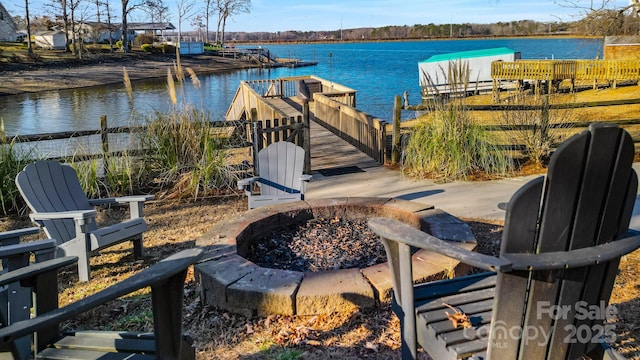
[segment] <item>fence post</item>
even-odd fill
[[[398,95],[396,95],[394,100],[394,119],[392,135],[392,143],[391,164],[395,165],[399,162],[400,156],[400,128],[401,116],[402,98]]]
[[[107,115],[100,115],[100,129],[102,149],[103,169],[105,177],[108,173],[108,163],[107,158],[109,151],[109,145],[107,127]]]
[[[550,108],[549,99],[549,95],[545,95],[542,99],[541,113],[540,130],[540,146],[548,142],[549,137],[548,133],[549,129],[549,124],[550,116],[549,112]]]
[[[304,174],[311,174],[311,163],[310,159],[311,155],[310,142],[310,118],[309,105],[308,101],[304,101],[303,104],[303,147],[305,151],[304,170]]]
[[[254,175],[259,175],[258,153],[262,147],[261,128],[261,123],[257,121],[252,122],[253,128],[253,155]]]

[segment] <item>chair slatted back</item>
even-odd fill
[[[274,143],[259,151],[258,155],[259,173],[260,177],[287,188],[299,191],[301,190],[301,183],[300,178],[303,173],[304,167],[305,150],[295,144],[290,142],[281,141]],[[286,192],[263,183],[261,186],[261,195],[279,195],[286,194]]]
[[[539,253],[579,249],[612,241],[627,232],[637,189],[637,175],[632,168],[634,145],[629,133],[615,126],[606,126],[598,124],[564,142],[557,150],[550,163],[546,179],[540,178],[519,190],[511,200],[506,214],[501,253]],[[574,330],[586,329],[603,319],[575,315],[579,306],[599,305],[601,301],[607,302],[611,293],[619,260],[607,263],[566,270],[540,271],[515,271],[498,275],[488,357],[492,359],[574,359],[589,350],[584,342],[567,340],[575,336]],[[571,312],[556,315],[550,306],[558,306]],[[514,329],[522,329],[522,337],[514,336]],[[551,336],[545,346],[539,345],[546,342],[545,336]]]
[[[54,161],[41,160],[28,165],[16,176],[16,183],[20,192],[31,210],[35,213],[87,210],[93,209],[88,200],[81,186],[76,172],[71,166],[63,165]],[[74,238],[76,234],[74,222],[70,219],[62,220],[45,220],[41,222],[48,236],[62,243]],[[96,228],[95,222],[91,222],[86,226],[89,231]]]

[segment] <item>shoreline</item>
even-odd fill
[[[63,61],[46,63],[26,64],[15,64],[0,70],[0,75],[3,79],[0,85],[0,96],[7,96],[46,91],[89,87],[123,83],[123,69],[125,67],[131,81],[159,78],[166,78],[168,69],[172,70],[175,62],[175,56],[127,56],[123,54],[92,58],[88,61]],[[207,55],[197,55],[195,56],[181,56],[181,63],[184,68],[191,67],[197,75],[204,75],[253,68],[254,64],[240,60]]]

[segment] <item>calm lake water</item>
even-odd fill
[[[213,119],[222,120],[241,80],[255,80],[304,75],[315,75],[357,90],[357,108],[386,121],[392,118],[394,96],[408,90],[410,103],[415,104],[420,102],[417,63],[435,54],[500,47],[507,47],[520,52],[523,59],[591,59],[602,56],[602,39],[584,39],[562,38],[555,39],[436,40],[432,41],[314,44],[286,45],[269,45],[268,49],[279,57],[293,57],[308,61],[318,61],[317,66],[292,69],[288,68],[243,70],[200,77],[201,88],[195,89],[188,83],[183,91],[188,102],[211,113]],[[107,114],[109,126],[127,125],[131,123],[132,113],[146,114],[156,111],[165,112],[171,109],[164,79],[134,82],[134,103],[130,103],[122,85],[55,91],[0,97],[0,116],[4,121],[7,135],[28,134],[75,130],[98,129],[100,115]]]

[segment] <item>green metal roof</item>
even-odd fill
[[[472,58],[481,57],[512,54],[516,52],[515,51],[505,47],[496,48],[476,50],[459,52],[450,53],[434,55],[427,59],[421,62],[454,61],[460,59]]]

